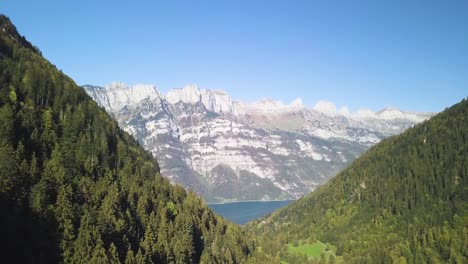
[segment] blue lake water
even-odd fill
[[[294,201],[290,200],[288,201],[254,201],[236,202],[220,204],[207,204],[213,211],[227,219],[235,223],[242,225],[250,221],[264,216],[270,213],[275,210],[285,206]]]

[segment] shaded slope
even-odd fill
[[[214,215],[194,194],[185,192],[182,187],[173,186],[159,175],[158,165],[149,153],[143,150],[132,137],[118,128],[117,123],[71,80],[42,57],[39,51],[18,33],[7,17],[0,15],[0,210],[0,246],[3,258],[18,263],[151,263],[240,263],[245,261],[253,248],[247,245],[247,238],[239,228]]]
[[[336,255],[341,256],[348,263],[466,263],[468,254],[468,191],[468,100],[464,100],[432,118],[398,136],[387,139],[372,148],[329,182],[309,195],[264,219],[249,226],[261,235],[262,247],[274,255],[281,251],[282,259],[294,259],[283,246],[289,243],[310,244],[317,239],[337,246]]]

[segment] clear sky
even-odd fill
[[[94,0],[66,1],[62,0],[50,1],[0,0],[0,12],[10,17],[22,35],[42,50],[44,56],[80,84],[104,85],[114,81],[122,81],[130,84],[153,83],[163,92],[192,82],[203,88],[226,90],[234,99],[251,102],[269,97],[287,103],[300,96],[307,106],[312,106],[319,100],[329,100],[339,107],[346,106],[352,111],[362,108],[377,110],[389,106],[397,107],[405,110],[440,111],[468,96],[468,1],[410,1],[406,0],[370,1],[296,1],[292,0],[276,1],[249,0],[193,1],[115,1]]]

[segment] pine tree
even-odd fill
[[[92,256],[90,262],[90,263],[103,264],[108,264],[109,262],[109,260],[107,256],[105,248],[103,247],[103,243],[100,238],[96,241],[96,245],[94,249],[93,248]]]
[[[120,264],[120,262],[118,254],[117,249],[114,244],[115,243],[111,243],[107,254],[108,258],[108,263],[111,264]]]
[[[73,243],[75,239],[75,232],[73,223],[74,219],[74,215],[71,201],[72,189],[69,185],[65,185],[60,187],[57,199],[56,208],[56,218],[59,223],[59,228],[61,236],[60,249],[61,247],[64,262],[70,263],[73,255]]]
[[[133,251],[129,248],[126,255],[125,264],[137,264],[137,262],[134,254]]]

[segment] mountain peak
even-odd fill
[[[200,99],[201,94],[200,90],[198,86],[194,84],[189,84],[191,85],[187,85],[182,88],[172,90],[167,93],[166,98],[169,103],[174,104],[179,103],[177,102],[189,103],[194,104],[192,103],[196,103],[201,100]]]
[[[189,104],[195,104],[200,102],[210,111],[220,113],[227,113],[235,115],[238,115],[239,113],[232,100],[226,92],[222,90],[214,90],[200,89],[196,84],[191,84],[178,89],[170,90],[166,95],[166,99],[169,103],[174,104],[181,102]]]
[[[226,92],[222,90],[209,90],[203,89],[201,92],[201,100],[203,104],[208,110],[219,113],[238,115],[239,113],[238,109],[234,104],[232,100]]]
[[[187,85],[186,85],[182,88],[181,89],[187,92],[192,93],[199,93],[200,91],[200,89],[198,85],[196,84],[189,84]]]
[[[152,100],[156,98],[160,98],[161,96],[156,86],[148,84],[137,84],[133,86],[129,86],[123,82],[114,82],[110,84],[103,87],[90,86],[90,85],[83,86],[87,93],[91,95],[101,105],[113,112],[119,111],[126,106],[130,107],[134,107],[139,104],[143,100],[148,99]]]

